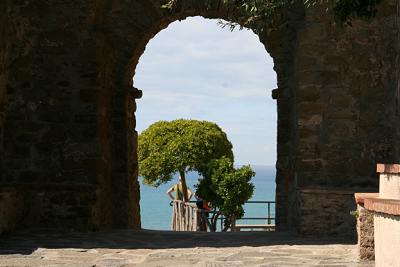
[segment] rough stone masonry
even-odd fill
[[[235,21],[232,9],[222,6],[218,0],[184,0],[172,11],[162,9],[159,0],[11,1],[0,1],[0,116],[0,233],[22,228],[43,227],[57,227],[79,230],[92,230],[112,228],[140,228],[140,194],[137,176],[137,133],[135,129],[136,98],[141,94],[134,88],[135,68],[147,44],[153,36],[173,22],[191,16],[202,16],[206,18],[219,18]],[[273,58],[278,79],[277,103],[278,109],[276,200],[277,229],[295,230],[307,234],[355,235],[355,219],[349,213],[356,208],[353,199],[353,192],[377,191],[376,163],[400,162],[399,91],[399,18],[396,12],[397,0],[386,0],[380,7],[376,18],[370,21],[354,20],[351,27],[334,24],[332,15],[321,8],[305,9],[301,6],[289,11],[283,24],[274,28],[266,29],[258,37]]]

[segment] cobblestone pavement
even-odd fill
[[[343,267],[357,266],[374,267],[374,262],[357,262],[356,245],[343,243],[338,240],[320,240],[296,237],[286,233],[266,232],[214,233],[165,232],[159,231],[142,231],[138,232],[125,230],[106,232],[77,234],[79,233],[49,233],[45,231],[33,233],[21,233],[8,237],[0,239],[0,267],[13,266],[24,267],[28,266],[47,267],[125,267],[142,266],[146,267],[167,266],[215,267],[254,266],[310,266]]]

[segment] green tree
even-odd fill
[[[213,215],[212,222],[212,227],[215,232],[217,220],[219,215],[223,214],[225,217],[224,227],[223,231],[226,231],[237,218],[243,217],[244,213],[243,206],[247,200],[251,198],[254,190],[254,186],[250,181],[255,174],[250,166],[244,166],[238,169],[234,168],[232,159],[224,157],[220,159],[214,160],[209,164],[208,170],[204,173],[204,177],[197,186],[196,195],[212,203],[212,207],[219,211]]]
[[[351,25],[351,21],[358,18],[365,19],[369,19],[375,16],[377,12],[377,6],[385,0],[224,0],[224,5],[234,6],[236,10],[232,19],[236,23],[228,23],[223,26],[230,26],[232,29],[236,27],[245,27],[253,29],[256,32],[261,32],[266,29],[282,24],[283,20],[287,20],[290,10],[296,9],[309,8],[316,6],[321,6],[327,11],[332,11],[334,18],[337,23]]]
[[[215,123],[203,121],[179,119],[172,121],[160,121],[153,124],[139,135],[138,144],[139,175],[143,177],[146,183],[156,187],[171,180],[173,174],[179,173],[182,178],[182,187],[184,195],[184,200],[187,201],[187,189],[185,175],[188,171],[196,171],[202,174],[207,170],[209,162],[224,156],[233,160],[232,145],[227,138],[226,134]]]
[[[286,20],[290,10],[294,9],[310,8],[314,6],[321,6],[327,11],[332,10],[336,21],[339,23],[351,24],[351,19],[360,18],[368,19],[374,17],[377,11],[377,6],[385,0],[223,0],[223,4],[229,7],[231,11],[231,18],[227,18],[232,22],[224,23],[220,23],[224,26],[230,26],[232,29],[236,27],[245,27],[250,28],[258,33],[264,30],[281,24],[282,20]],[[172,10],[179,5],[180,0],[168,0],[164,7]]]

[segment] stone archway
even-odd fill
[[[165,28],[171,23],[177,20],[182,20],[190,16],[200,15],[206,18],[219,18],[227,20],[232,16],[220,3],[215,2],[210,6],[207,1],[200,3],[197,1],[185,1],[186,5],[180,6],[172,11],[164,10],[169,15],[163,16],[163,20],[160,20],[158,25],[148,33],[140,43],[141,46],[135,50],[133,55],[129,64],[127,77],[132,77],[140,56],[144,53],[145,46],[150,40],[154,36],[160,31]],[[291,57],[290,46],[286,41],[293,33],[288,22],[286,29],[279,32],[266,30],[263,35],[258,35],[260,41],[266,49],[266,53],[270,52],[274,59],[280,88],[287,88],[289,90],[290,78],[288,66],[293,58]],[[284,191],[282,188],[285,184],[281,182],[278,186],[281,193],[278,212],[278,227],[286,228],[287,198],[283,192],[288,191],[285,187]],[[284,118],[291,117],[290,105],[283,105],[281,112]],[[293,170],[286,169],[285,171],[278,171],[278,177],[282,177],[282,179],[287,179],[283,177],[294,176],[289,173]],[[288,122],[279,124],[281,129],[290,129]],[[136,150],[131,158],[133,160],[132,165],[135,165]],[[291,156],[281,152],[279,156]],[[142,94],[137,91],[132,94]],[[135,104],[131,103],[131,107],[135,107]],[[269,42],[273,37],[273,41]],[[280,92],[286,91],[283,89]],[[134,137],[136,139],[136,132]],[[279,152],[279,143],[278,150]]]
[[[173,21],[190,16],[233,20],[232,9],[223,7],[218,1],[202,0],[182,0],[173,13],[161,8],[159,0],[93,0],[93,1],[49,3],[42,1],[12,3],[8,1],[0,4],[3,15],[0,26],[0,45],[0,215],[0,232],[32,227],[59,227],[83,230],[114,228],[140,228],[139,191],[137,180],[135,114],[135,98],[141,95],[131,87],[135,66],[147,43],[154,35]],[[318,7],[305,11],[302,6],[290,11],[285,23],[260,35],[260,40],[274,59],[278,80],[278,104],[277,225],[281,229],[293,229],[310,234],[354,235],[354,219],[348,213],[355,206],[352,193],[356,191],[374,191],[377,187],[375,168],[376,162],[400,162],[399,145],[400,140],[397,85],[398,58],[397,31],[395,1],[388,1],[382,5],[376,19],[370,22],[354,21],[352,28],[341,28],[333,24],[330,15]]]
[[[253,31],[236,29],[232,31],[227,28],[222,28],[219,20],[200,17],[190,17],[181,21],[175,21],[150,40],[136,68],[133,85],[143,91],[143,97],[137,101],[138,108],[135,114],[137,120],[136,129],[139,134],[156,121],[186,118],[216,122],[224,131],[233,145],[236,164],[251,164],[256,176],[252,180],[256,187],[251,200],[275,200],[275,177],[277,122],[277,110],[276,101],[271,96],[271,90],[277,87],[276,75],[271,58]],[[170,229],[171,208],[165,194],[169,187],[176,182],[176,176],[171,181],[156,188],[148,185],[140,178],[140,190],[141,224],[143,229]],[[198,174],[192,171],[188,176],[188,185],[194,192]],[[260,208],[258,215],[267,214],[267,205],[254,205]],[[271,208],[274,217],[275,209],[274,204]],[[246,217],[251,215],[246,211]]]

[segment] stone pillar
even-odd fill
[[[374,219],[373,212],[367,210],[364,206],[364,202],[365,198],[374,198],[378,197],[379,193],[356,193],[355,196],[357,207],[356,213],[355,215],[357,219],[357,230],[359,257],[362,260],[374,260],[375,256],[374,251]]]

